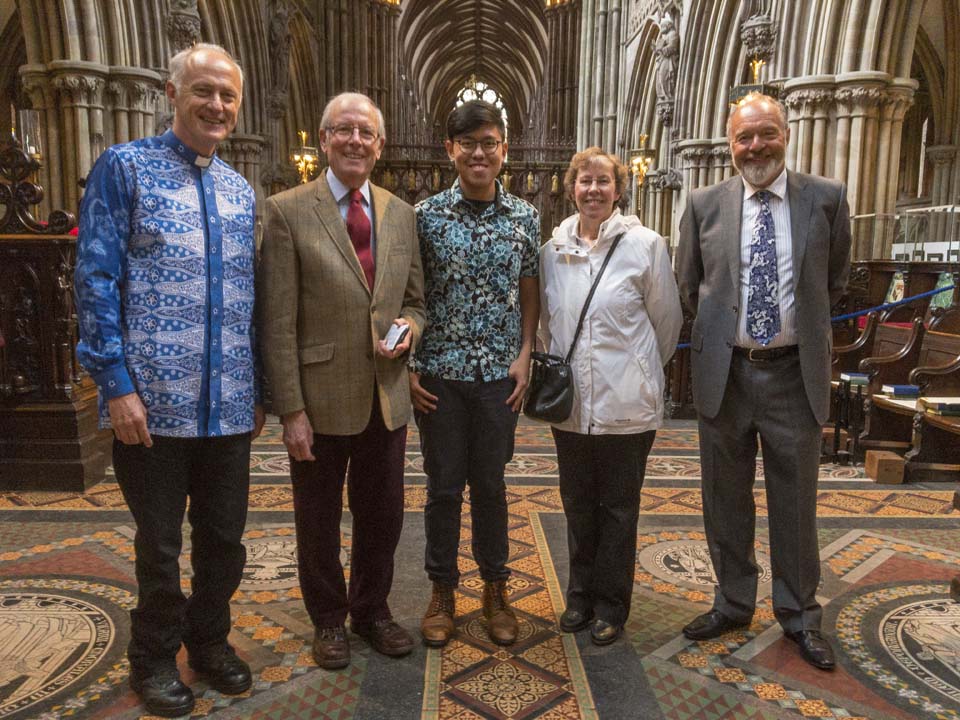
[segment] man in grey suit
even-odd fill
[[[699,422],[705,528],[712,561],[718,580],[713,607],[682,630],[689,639],[705,640],[749,624],[755,609],[758,572],[754,554],[755,508],[753,495],[758,435],[762,452],[768,509],[774,612],[786,636],[797,643],[806,662],[826,671],[835,667],[832,649],[820,632],[821,608],[816,598],[820,572],[816,517],[816,495],[821,427],[828,415],[831,347],[830,309],[844,291],[849,268],[849,214],[845,188],[840,182],[785,170],[785,151],[789,136],[784,107],[771,97],[752,93],[732,109],[727,128],[732,160],[741,176],[691,193],[681,222],[677,266],[682,300],[696,316],[691,335],[693,396]]]

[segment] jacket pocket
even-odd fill
[[[301,365],[306,365],[329,361],[334,356],[334,343],[326,343],[328,344],[315,345],[302,348],[299,351],[299,357]]]

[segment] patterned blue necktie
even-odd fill
[[[774,224],[769,204],[771,192],[764,190],[754,194],[760,204],[760,208],[753,231],[750,248],[750,261],[747,315],[747,334],[763,346],[767,346],[780,331],[781,325],[779,303],[779,286]]]

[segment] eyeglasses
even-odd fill
[[[349,141],[353,136],[355,130],[357,132],[362,143],[367,144],[373,143],[380,135],[369,127],[352,125],[342,124],[326,128],[328,132],[331,132],[336,139],[342,141]]]
[[[465,153],[472,154],[478,146],[482,149],[483,153],[489,155],[495,153],[503,141],[490,138],[486,138],[480,141],[470,138],[463,138],[455,141]]]

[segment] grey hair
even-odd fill
[[[180,92],[189,59],[196,53],[202,51],[216,52],[222,54],[237,70],[240,76],[240,86],[243,91],[244,77],[242,69],[239,64],[228,51],[219,45],[211,43],[197,43],[174,55],[170,60],[168,68],[169,72],[168,81]]]
[[[786,132],[788,125],[787,111],[783,103],[777,99],[768,95],[757,92],[750,92],[733,104],[726,122],[726,129],[727,139],[731,137],[732,122],[734,115],[743,107],[748,104],[761,101],[766,102],[775,107],[780,117],[781,123],[781,129]]]
[[[378,135],[385,138],[385,125],[383,113],[377,105],[371,98],[364,94],[356,92],[343,92],[330,99],[326,105],[323,111],[320,123],[320,127],[324,129],[328,128],[333,106],[340,101],[363,101],[368,103],[373,107],[376,112],[378,121]]]

